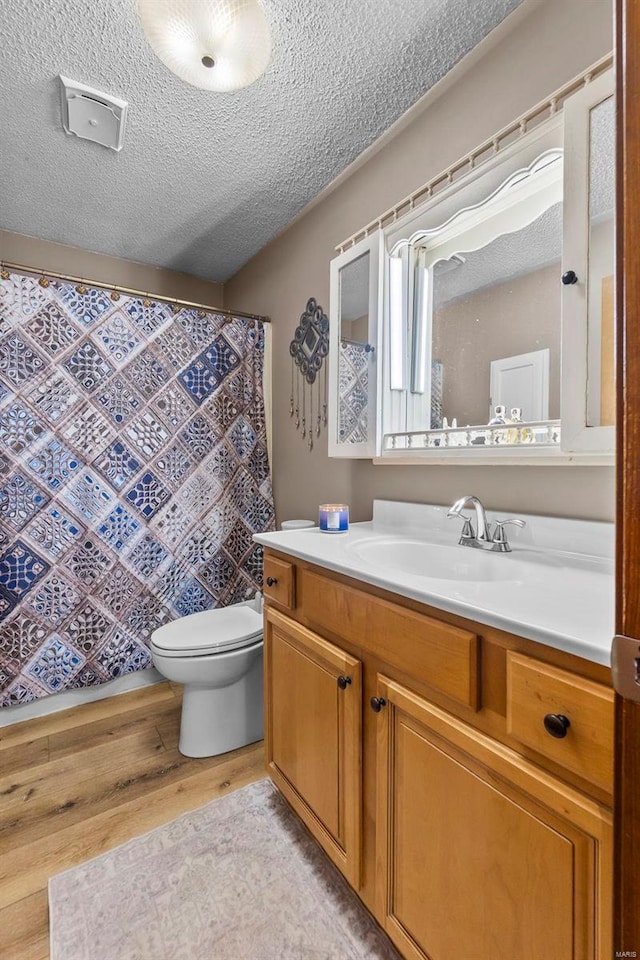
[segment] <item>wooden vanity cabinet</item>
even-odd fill
[[[377,852],[376,917],[407,960],[573,960],[609,956],[609,923],[596,921],[608,898],[610,822],[600,807],[506,747],[382,675],[378,680],[378,698],[385,701],[380,713],[377,758],[376,846]]]
[[[612,695],[605,669],[509,635],[402,600],[300,561],[286,558],[295,567],[296,607],[286,613],[268,602],[265,614],[266,744],[270,775],[407,960],[607,960],[611,955],[612,817],[611,813]],[[566,740],[545,733],[543,720],[549,711],[571,718]]]
[[[362,687],[360,662],[339,648],[275,610],[267,607],[265,615],[265,737],[268,769],[273,780],[328,854],[356,889],[360,885],[362,785],[361,754]]]

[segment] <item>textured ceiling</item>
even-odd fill
[[[473,252],[460,251],[466,260],[463,265],[452,268],[447,260],[436,264],[435,308],[440,308],[472,293],[529,273],[561,260],[563,237],[562,204],[558,203],[551,207],[532,223],[518,231],[503,235],[483,248]],[[592,223],[600,224],[613,219],[615,200],[615,114],[613,98],[609,98],[591,111],[589,188],[590,192],[590,214]]]
[[[611,97],[601,103],[590,112],[590,168],[589,172],[590,190],[590,213],[592,220],[598,222],[612,217],[615,205],[615,114],[614,99]]]
[[[370,254],[366,253],[357,259],[346,264],[340,271],[340,315],[341,321],[349,322],[368,314],[369,291]]]
[[[435,268],[434,308],[437,309],[470,294],[543,268],[552,263],[560,261],[562,250],[562,203],[556,203],[530,224],[517,231],[503,235],[477,251],[461,253],[465,260],[463,264],[452,269],[442,261]]]
[[[156,59],[143,36],[130,0],[0,0],[2,55],[0,59],[0,165],[3,188],[0,197],[0,227],[104,253],[181,270],[212,279],[226,280],[492,29],[517,5],[521,0],[310,0],[263,0],[273,33],[273,57],[266,74],[251,87],[230,95],[199,91],[176,78]],[[120,154],[64,134],[60,123],[58,73],[128,100],[130,107],[124,147]]]

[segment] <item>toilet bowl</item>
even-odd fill
[[[261,739],[263,735],[263,650],[261,604],[258,598],[248,602],[201,612],[180,618],[159,628],[152,633],[150,648],[154,666],[167,679],[184,685],[180,733],[178,750],[188,757],[214,756]]]

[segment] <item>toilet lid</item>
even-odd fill
[[[261,615],[248,605],[233,605],[228,607],[208,610],[180,618],[157,629],[151,636],[153,646],[165,656],[202,656],[208,654],[242,648],[256,642],[262,635],[263,628]]]

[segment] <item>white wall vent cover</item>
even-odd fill
[[[120,151],[122,147],[128,106],[127,102],[111,96],[60,75],[61,91],[62,123],[66,133],[95,142],[116,151]]]

